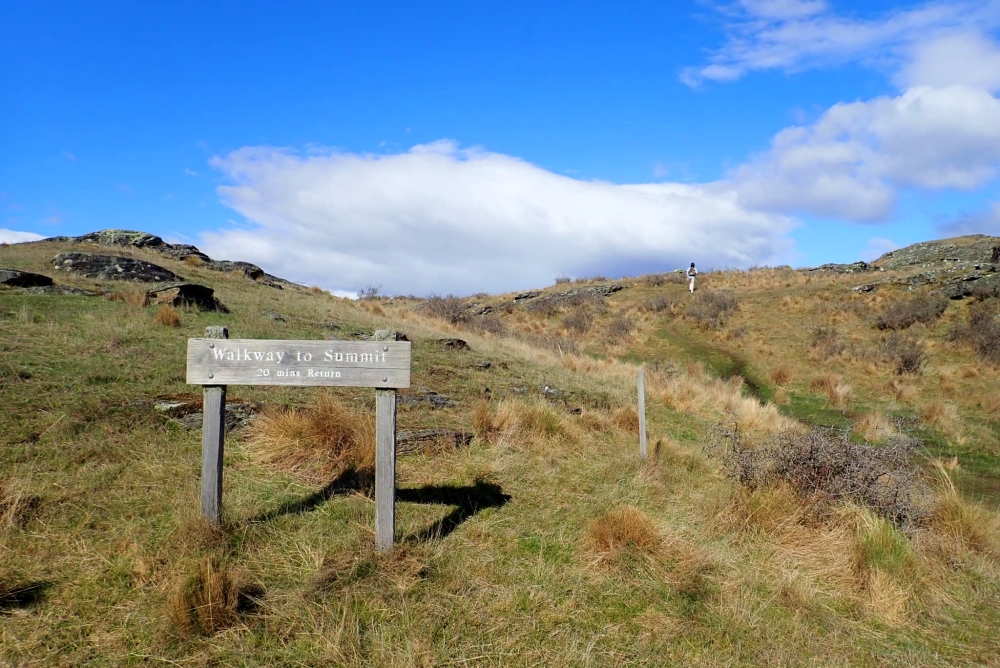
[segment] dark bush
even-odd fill
[[[481,332],[487,332],[496,336],[505,336],[509,333],[506,325],[500,317],[494,314],[485,314],[487,315],[474,316],[465,321],[468,327],[474,331]]]
[[[840,336],[839,330],[835,326],[821,325],[812,330],[810,337],[810,347],[818,351],[824,359],[837,356],[842,353],[846,347]]]
[[[941,317],[947,308],[949,300],[942,295],[935,295],[893,302],[880,314],[876,317],[875,326],[881,330],[900,330],[905,329],[917,323],[931,324]]]
[[[971,345],[982,358],[993,364],[1000,364],[1000,323],[997,319],[996,306],[988,302],[982,302],[972,306],[969,311],[967,321],[956,326],[949,336],[951,340]]]
[[[358,292],[358,299],[363,300],[374,300],[379,298],[379,293],[381,286],[373,286],[369,285]]]
[[[558,285],[570,283],[572,279],[567,275],[563,274],[555,277],[555,284]]]
[[[906,374],[917,375],[921,373],[926,359],[926,354],[922,343],[918,340],[897,332],[892,332],[879,347],[879,351],[882,361],[895,364],[897,374],[902,375]]]
[[[846,500],[864,504],[900,528],[908,528],[918,524],[928,513],[929,493],[921,478],[915,461],[922,444],[918,439],[898,434],[881,447],[852,443],[846,435],[818,428],[805,433],[784,432],[776,435],[763,445],[751,449],[744,443],[738,423],[715,425],[708,448],[710,454],[719,457],[729,479],[750,490],[786,483],[804,499],[817,504]]]
[[[739,302],[732,293],[725,291],[704,291],[697,293],[686,310],[685,315],[691,318],[700,326],[711,329],[715,329],[722,326],[725,322],[739,307]]]
[[[652,313],[657,313],[670,310],[674,302],[672,298],[664,295],[664,296],[655,297],[645,300],[641,306],[641,310]]]
[[[972,283],[972,285],[969,291],[971,297],[979,301],[996,298],[1000,297],[1000,281],[994,280],[982,280],[982,279]]]
[[[527,310],[546,318],[555,315],[558,311],[559,305],[556,299],[544,298],[528,305]]]
[[[569,330],[579,334],[584,334],[589,330],[592,324],[592,317],[589,312],[582,310],[577,310],[567,315],[563,320],[564,326]]]

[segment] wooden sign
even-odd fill
[[[202,469],[202,510],[207,520],[214,524],[222,523],[222,491],[225,427],[226,385],[268,385],[372,387],[376,389],[376,459],[375,484],[376,526],[375,537],[377,550],[388,551],[393,547],[395,529],[395,492],[396,388],[410,387],[411,343],[395,341],[395,331],[377,330],[373,341],[356,342],[300,340],[231,340],[225,327],[214,326],[206,328],[206,338],[188,340],[187,365],[187,383],[204,386],[204,403]]]
[[[385,388],[406,388],[410,386],[411,345],[408,341],[327,341],[303,340],[224,340],[205,338],[188,339],[187,368],[187,383],[203,385],[277,385],[300,386],[339,386]]]

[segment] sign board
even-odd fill
[[[410,387],[411,345],[409,341],[340,341],[225,339],[193,338],[188,340],[187,365],[187,383],[199,385],[268,385],[369,387],[385,389]]]

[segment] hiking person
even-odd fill
[[[692,262],[689,269],[687,271],[687,276],[690,282],[689,289],[692,294],[695,289],[695,279],[698,273],[694,263]]]

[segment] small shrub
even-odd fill
[[[817,350],[824,359],[828,359],[839,355],[845,350],[846,346],[841,339],[839,331],[836,327],[823,325],[815,328],[810,335],[810,345],[813,349]]]
[[[370,285],[358,291],[358,299],[367,301],[379,299],[381,286],[372,286]]]
[[[442,297],[438,295],[430,295],[424,304],[423,310],[429,315],[453,324],[457,324],[468,319],[469,315],[464,300],[453,295]]]
[[[635,329],[636,325],[634,321],[627,316],[622,315],[613,319],[607,326],[606,333],[609,339],[616,340],[624,338],[631,334]]]
[[[921,342],[913,338],[898,332],[892,332],[880,346],[879,353],[884,361],[895,364],[897,375],[921,375],[926,359],[926,354]]]
[[[182,324],[177,310],[171,306],[165,305],[159,308],[155,314],[154,321],[161,326],[170,327],[178,327]]]
[[[590,328],[592,324],[592,317],[589,312],[582,310],[577,310],[564,317],[563,322],[564,326],[569,330],[580,335],[585,334]]]
[[[635,551],[648,554],[654,553],[660,545],[662,540],[660,533],[655,525],[649,517],[633,506],[625,506],[608,512],[590,524],[587,533],[587,544],[592,551],[602,556],[609,556],[624,550]]]
[[[791,379],[792,375],[791,371],[784,367],[779,367],[771,372],[770,379],[773,384],[777,386],[785,386]]]
[[[188,266],[193,267],[198,267],[203,265],[204,263],[201,257],[196,255],[188,255],[183,259],[183,263]]]
[[[989,302],[984,302],[971,306],[966,322],[956,326],[949,335],[950,340],[970,345],[983,359],[995,365],[1000,365],[1000,322],[997,318],[996,306]]]
[[[562,274],[555,278],[555,285],[561,285],[570,283],[572,279],[568,275]]]
[[[756,448],[747,447],[738,423],[716,425],[711,432],[709,454],[719,457],[729,478],[747,490],[764,489],[786,483],[801,497],[815,504],[825,504],[840,500],[849,500],[863,504],[898,527],[910,527],[924,519],[928,512],[929,491],[921,480],[919,467],[914,463],[922,443],[917,439],[901,435],[890,437],[885,445],[873,446],[854,443],[843,434],[816,428],[804,433],[780,432]]]
[[[725,322],[739,307],[739,302],[732,293],[725,291],[702,291],[697,293],[685,311],[685,315],[695,321],[699,326],[709,329],[716,329],[722,326]]]
[[[912,299],[892,302],[883,312],[876,317],[875,326],[881,330],[900,330],[905,329],[917,323],[929,324],[934,322],[940,318],[947,308],[949,302],[948,298],[942,295],[919,297]]]
[[[658,313],[670,310],[675,302],[671,297],[663,295],[645,300],[641,306],[641,310],[650,313]]]
[[[651,287],[658,287],[666,284],[666,274],[648,274],[642,277],[642,280],[645,285]]]
[[[854,429],[867,441],[872,442],[883,442],[896,433],[891,420],[884,413],[878,412],[870,412],[863,415],[859,421],[854,425]]]
[[[467,326],[474,331],[492,334],[496,336],[505,336],[509,333],[506,325],[498,315],[490,313],[482,316],[474,316],[467,321]]]

